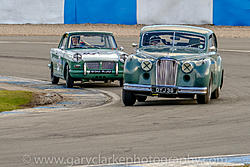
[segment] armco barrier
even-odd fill
[[[223,25],[242,26],[250,26],[250,0],[214,0],[214,5],[213,12],[214,10],[213,23],[216,25]]]

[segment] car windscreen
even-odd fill
[[[205,49],[206,46],[205,41],[205,36],[201,35],[194,34],[190,33],[182,32],[174,32],[164,31],[158,32],[147,32],[142,36],[141,47],[148,46],[154,46],[173,47],[183,47],[188,48]]]
[[[113,36],[105,34],[82,34],[78,35],[71,35],[69,38],[68,48],[101,48],[109,48],[109,49],[113,48],[117,48],[117,46]]]

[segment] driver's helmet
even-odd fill
[[[149,44],[152,45],[156,45],[161,42],[161,38],[158,36],[154,36],[156,35],[152,36],[151,36],[149,40]]]
[[[86,44],[82,38],[79,42],[79,43],[81,46],[85,46]]]

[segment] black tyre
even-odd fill
[[[124,80],[122,79],[119,80],[120,84],[120,87],[123,87],[124,83]]]
[[[54,71],[53,73],[54,68],[53,70],[53,65],[51,62],[51,83],[54,84],[58,84],[59,80],[59,77],[54,76]]]
[[[197,95],[197,100],[198,104],[208,104],[210,102],[211,96],[211,91],[212,85],[211,87],[212,81],[212,79],[210,79],[210,80],[207,93],[204,95]]]
[[[147,98],[147,96],[137,96],[136,98],[138,102],[145,102]]]
[[[74,85],[74,81],[72,77],[70,75],[69,71],[69,67],[67,64],[65,73],[66,87],[68,88],[72,88]]]
[[[220,87],[218,87],[211,95],[211,99],[218,99],[220,95]]]
[[[220,89],[222,89],[224,82],[224,70],[222,71],[221,82]]]
[[[136,96],[131,92],[124,90],[122,92],[122,99],[125,106],[131,106],[135,104],[136,100]]]

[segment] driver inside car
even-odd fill
[[[150,36],[149,43],[150,45],[154,45],[154,46],[160,43],[161,42],[161,38],[158,36],[152,36],[151,38]]]
[[[74,47],[79,45],[79,37],[75,36],[73,37],[72,37],[71,41],[71,45]]]

